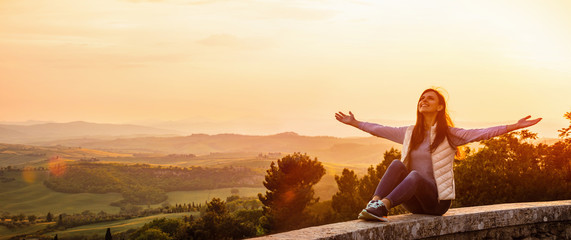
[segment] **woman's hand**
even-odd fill
[[[529,115],[521,119],[516,123],[517,129],[529,127],[534,125],[538,123],[543,118],[532,119],[534,120],[530,120],[528,119],[532,117]]]
[[[358,127],[358,126],[360,122],[357,120],[355,118],[351,111],[349,111],[349,115],[347,115],[341,112],[336,113],[335,116],[335,117],[339,122],[356,127]]]
[[[534,120],[530,120],[528,119],[532,117],[529,115],[521,119],[516,123],[515,124],[507,125],[507,128],[508,132],[523,128],[526,128],[534,125],[538,123],[543,118],[532,119]]]

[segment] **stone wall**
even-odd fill
[[[436,216],[413,214],[408,214],[393,216],[389,216],[389,222],[370,222],[358,220],[337,223],[313,227],[256,238],[265,240],[274,239],[278,240],[291,239],[321,239],[326,240],[365,239],[421,239],[425,238],[432,239],[533,239],[571,239],[571,200],[563,200],[561,201],[517,203],[492,205],[450,209],[444,216]]]

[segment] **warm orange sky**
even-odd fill
[[[527,114],[545,118],[540,124],[530,129],[545,137],[555,137],[558,129],[569,125],[562,115],[571,109],[571,1],[554,1],[395,1],[361,0],[349,1],[315,0],[311,1],[203,0],[128,1],[122,0],[0,0],[0,121],[8,122],[32,120],[65,122],[80,120],[104,123],[133,123],[180,129],[186,133],[206,133],[229,132],[252,134],[271,134],[291,130],[306,135],[362,136],[360,132],[335,122],[333,112],[352,110],[360,120],[396,125],[413,123],[417,98],[426,87],[438,86],[447,89],[452,117],[459,127],[481,127],[514,122]]]

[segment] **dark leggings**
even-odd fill
[[[377,187],[374,195],[379,197],[388,199],[391,203],[391,207],[395,207],[401,204],[412,213],[419,214],[442,215],[450,208],[451,200],[444,200],[438,201],[438,196],[436,184],[423,176],[414,170],[409,172],[403,163],[399,160],[394,160],[389,166],[379,183]]]

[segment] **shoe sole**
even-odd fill
[[[362,211],[361,211],[358,217],[358,219],[360,219],[370,221],[375,221],[388,222],[388,219],[385,217],[380,217],[370,213],[365,210],[364,210]]]

